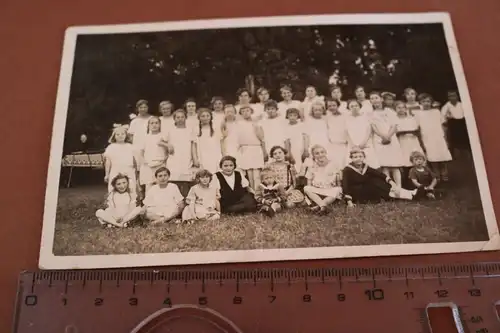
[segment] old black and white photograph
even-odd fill
[[[207,20],[68,28],[65,37],[53,127],[39,267],[49,269],[174,265],[377,256],[480,251],[499,249],[498,231],[471,102],[450,18],[447,13],[296,16]]]

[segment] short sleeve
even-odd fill
[[[138,120],[133,119],[130,123],[128,131],[128,133],[133,135],[134,134],[136,133],[137,121]]]
[[[180,191],[177,185],[173,184],[171,184],[172,186],[172,191],[173,197],[176,203],[179,203],[184,200],[184,198],[180,192]]]
[[[188,204],[193,203],[196,199],[195,186],[197,185],[195,185],[191,187],[186,197],[186,201]]]
[[[220,183],[217,176],[215,175],[214,175],[211,182],[210,186],[220,191]]]
[[[153,199],[155,197],[156,193],[156,189],[157,189],[156,185],[154,185],[148,190],[144,200],[143,202],[145,206],[149,206],[153,205],[154,202]]]
[[[417,176],[415,168],[411,168],[409,172],[409,179],[414,180],[418,179],[417,178]]]
[[[247,188],[249,186],[249,182],[245,176],[241,173],[240,172],[241,178],[241,185],[243,188]]]
[[[103,158],[104,157],[108,159],[110,159],[112,152],[112,144],[111,144],[107,146],[103,154]]]

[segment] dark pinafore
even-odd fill
[[[241,173],[235,171],[234,174],[235,178],[234,189],[230,187],[222,173],[218,172],[215,174],[219,181],[220,185],[220,193],[221,197],[220,202],[222,213],[236,213],[255,212],[257,209],[257,204],[252,194],[247,191],[247,189],[242,187],[242,177]]]

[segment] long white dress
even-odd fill
[[[128,131],[129,134],[133,135],[132,143],[134,148],[134,152],[136,159],[140,159],[140,153],[144,145],[144,141],[147,134],[147,129],[149,120],[151,116],[148,115],[147,117],[142,117],[138,116],[131,121]]]
[[[323,147],[328,150],[330,145],[330,141],[328,135],[328,127],[326,117],[318,118],[309,117],[304,123],[305,131],[309,137],[309,148],[311,148],[315,145],[319,145]]]
[[[174,148],[174,152],[168,156],[167,162],[166,164],[171,173],[170,179],[175,180],[188,180],[192,179],[192,143],[194,139],[194,129],[187,127],[180,127],[172,126],[164,139]]]
[[[225,154],[233,157],[238,160],[238,152],[239,148],[238,135],[239,121],[235,121],[229,122],[224,122],[226,133],[226,137],[224,140],[225,150]]]
[[[298,174],[301,170],[302,164],[303,164],[302,159],[302,154],[304,151],[304,136],[307,135],[305,128],[304,123],[299,121],[295,124],[287,124],[285,127],[286,139],[290,141],[290,147],[291,153],[295,161],[295,168]]]
[[[264,140],[266,145],[266,149],[269,155],[271,149],[275,146],[285,147],[286,134],[285,131],[286,122],[280,117],[274,118],[267,118],[260,121],[259,123],[262,128],[264,135]]]
[[[429,162],[443,162],[452,160],[452,157],[447,145],[444,131],[442,125],[442,116],[440,110],[436,109],[432,109],[430,110],[422,110],[417,113],[416,118],[418,121],[420,128],[423,144],[426,151],[427,158]]]
[[[196,114],[188,116],[187,115],[186,122],[186,126],[194,130],[199,128],[199,122],[198,118]]]
[[[219,170],[219,163],[222,157],[222,153],[221,144],[222,137],[221,132],[214,129],[213,135],[211,135],[211,131],[209,126],[205,126],[201,128],[201,136],[199,136],[199,129],[195,130],[195,134],[194,136],[197,148],[197,153],[199,160],[200,164],[200,168],[205,169],[209,171],[213,174]]]
[[[225,114],[222,112],[212,112],[212,121],[213,127],[215,131],[221,132],[221,126],[224,121],[225,117]]]
[[[159,145],[160,141],[164,138],[161,133],[151,134],[153,133],[148,133],[144,141],[143,152],[144,164],[140,168],[140,181],[142,185],[151,184],[155,182],[155,177],[154,173],[161,167],[165,167],[167,158],[167,152],[165,147]]]
[[[415,117],[410,115],[404,116],[398,116],[398,133],[402,134],[398,135],[398,137],[403,155],[403,166],[410,167],[412,166],[410,159],[412,152],[417,151],[423,153],[423,151],[416,133],[402,133],[400,132],[415,132],[419,130],[419,126]]]
[[[159,117],[161,124],[161,132],[163,136],[167,135],[169,129],[174,126],[174,121],[172,116],[166,117],[162,116],[160,117]]]
[[[258,124],[250,120],[242,120],[238,122],[238,141],[239,147],[238,154],[239,160],[237,160],[237,168],[241,169],[241,170],[258,169],[262,168],[264,164],[264,158],[259,137],[257,136]]]
[[[114,191],[111,183],[114,177],[119,174],[123,174],[129,177],[129,187],[132,192],[136,192],[136,174],[134,164],[134,147],[129,143],[111,143],[105,150],[103,156],[111,162],[111,168],[109,174],[108,188],[108,192]]]
[[[376,152],[379,164],[383,167],[400,167],[404,165],[404,159],[402,151],[396,132],[390,137],[390,144],[382,144],[382,137],[375,132],[373,137],[375,152]],[[383,110],[374,110],[372,116],[372,123],[383,135],[387,135],[391,127],[396,126],[398,121],[397,116],[392,110],[385,109]]]
[[[347,145],[347,131],[346,116],[342,114],[338,115],[331,114],[327,117],[328,137],[329,135],[330,145],[328,148],[328,156],[330,160],[339,170],[343,169],[346,165]]]
[[[366,138],[367,133],[369,133],[368,141],[366,143],[366,147],[362,150],[364,150],[366,156],[365,163],[371,167],[376,169],[380,167],[373,145],[373,135],[371,125],[370,117],[366,115],[352,116],[354,115],[346,115],[346,128],[348,137],[347,154],[347,163],[351,162],[349,154],[352,147],[356,146],[360,146]]]
[[[298,109],[300,112],[302,108],[302,104],[300,101],[296,100],[292,100],[288,102],[282,101],[278,103],[278,117],[283,118],[281,119],[286,119],[286,113],[288,109],[293,108]]]

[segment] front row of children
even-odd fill
[[[127,227],[131,221],[142,215],[153,224],[163,223],[181,218],[185,222],[191,223],[195,220],[218,220],[222,214],[238,214],[260,211],[270,217],[287,208],[292,208],[295,204],[291,198],[292,191],[301,190],[312,204],[311,211],[322,215],[328,213],[328,206],[335,201],[343,199],[350,208],[356,203],[366,203],[397,199],[411,200],[422,198],[434,199],[434,189],[437,183],[437,177],[425,164],[425,156],[420,152],[414,152],[410,158],[414,166],[410,171],[410,178],[414,186],[412,191],[400,187],[389,177],[380,171],[365,164],[365,151],[355,146],[350,151],[351,162],[342,171],[329,159],[326,148],[316,144],[311,150],[313,163],[307,170],[305,176],[306,182],[303,187],[296,183],[290,184],[289,177],[279,175],[279,168],[270,166],[263,169],[260,175],[260,184],[253,190],[245,176],[237,170],[236,158],[227,155],[221,159],[219,164],[220,170],[214,174],[204,169],[197,171],[195,179],[196,184],[191,187],[185,199],[176,184],[169,182],[170,172],[167,167],[160,167],[155,172],[156,184],[151,187],[140,206],[134,191],[130,187],[129,177],[124,174],[118,174],[110,181],[113,189],[107,196],[106,209],[100,209],[95,213],[99,221],[103,226]],[[273,147],[274,151],[286,153],[283,147]]]

